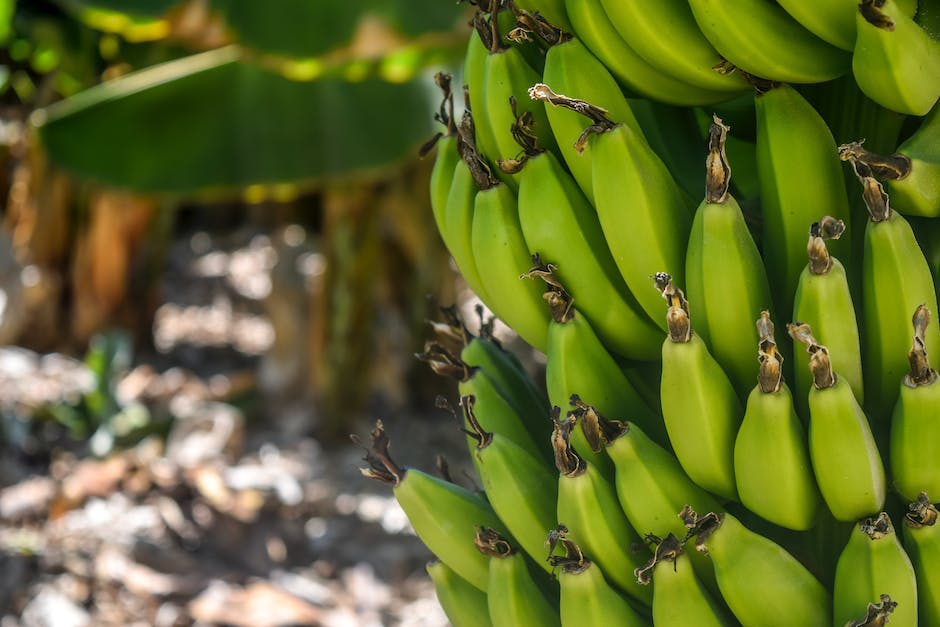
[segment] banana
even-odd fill
[[[902,534],[905,547],[913,565],[917,580],[918,614],[923,627],[940,627],[940,579],[936,575],[936,566],[940,561],[940,527],[937,523],[938,511],[931,503],[927,493],[921,493],[915,501],[909,504],[902,528]]]
[[[492,627],[493,623],[490,619],[487,603],[487,594],[463,579],[452,569],[438,559],[427,564],[426,570],[434,586],[438,600],[451,624],[455,627]]]
[[[648,289],[650,276],[663,267],[683,269],[685,264],[685,249],[691,224],[691,215],[683,193],[663,162],[633,125],[613,123],[604,110],[592,102],[570,98],[556,92],[545,83],[538,83],[529,90],[530,97],[553,104],[549,109],[563,108],[584,115],[592,123],[578,138],[574,148],[591,155],[594,205],[608,246],[622,278],[646,314],[653,320],[662,320],[660,298]],[[660,322],[661,329],[666,330],[665,324]],[[630,199],[625,208],[624,199]]]
[[[862,614],[869,603],[873,603],[883,594],[887,594],[895,605],[890,617],[890,624],[894,627],[916,627],[918,623],[918,607],[917,584],[913,566],[899,540],[887,513],[881,512],[875,516],[862,519],[854,528],[838,560],[834,583],[833,624],[842,625]]]
[[[688,303],[682,291],[674,285],[669,274],[661,272],[654,276],[656,288],[669,304],[667,316],[668,334],[662,348],[661,404],[665,425],[676,457],[689,477],[700,486],[726,499],[737,499],[734,466],[734,452],[735,438],[742,419],[743,412],[733,385],[708,350],[701,338],[694,334],[690,323]]]
[[[757,128],[757,169],[760,186],[763,258],[770,283],[775,286],[774,297],[778,312],[787,316],[793,311],[792,295],[796,291],[800,275],[806,264],[804,244],[808,226],[818,218],[819,207],[825,207],[827,213],[844,223],[845,239],[832,243],[832,252],[843,261],[850,263],[851,230],[848,197],[834,139],[825,122],[809,102],[794,88],[786,84],[779,84],[755,96]]]
[[[852,56],[852,70],[859,87],[864,94],[885,108],[907,115],[924,116],[940,98],[940,41],[936,41],[892,0],[861,0],[856,18],[857,35]]]
[[[717,511],[720,506],[712,495],[697,485],[686,475],[675,456],[649,438],[636,424],[628,421],[609,420],[589,406],[581,405],[579,414],[581,420],[589,416],[591,420],[582,422],[582,426],[590,425],[591,433],[588,439],[605,443],[607,453],[615,466],[615,487],[622,509],[634,530],[644,536],[652,534],[662,538],[671,533],[678,536],[685,534],[685,527],[677,515],[684,505],[690,503]],[[711,566],[703,556],[694,553],[691,558],[697,574],[706,586],[714,590],[714,575]]]
[[[478,308],[477,313],[481,320],[478,336],[473,336],[457,318],[453,321],[465,342],[460,354],[460,359],[470,367],[478,367],[488,374],[496,384],[502,394],[516,408],[536,442],[549,441],[552,430],[551,425],[547,419],[550,414],[550,409],[545,391],[541,390],[515,354],[504,348],[493,334],[493,319],[483,322],[482,308]]]
[[[904,376],[897,403],[891,418],[890,447],[890,466],[894,488],[908,501],[916,500],[918,493],[925,491],[929,494],[940,494],[940,424],[937,419],[937,413],[940,406],[940,377],[928,362],[924,336],[930,321],[930,311],[921,304],[913,316],[914,334],[913,345],[909,354],[910,372]]]
[[[773,323],[765,310],[756,324],[760,335],[759,356],[760,368],[757,385],[748,397],[746,411],[734,444],[734,473],[740,502],[751,511],[769,521],[786,528],[800,531],[810,529],[815,524],[820,498],[806,447],[806,435],[795,411],[792,396],[782,377],[782,357],[776,348]]]
[[[858,5],[854,2],[847,2],[843,0],[825,0],[821,2],[814,2],[810,0],[777,0],[778,4],[803,26],[819,38],[840,49],[851,52],[854,48],[856,33],[855,15]]]
[[[895,209],[904,214],[940,218],[940,105],[934,105],[917,130],[899,146],[898,153],[909,159],[910,165],[906,174],[901,177],[887,180],[887,186]],[[935,10],[940,15],[940,7]]]
[[[835,518],[842,521],[853,521],[882,508],[886,497],[886,482],[883,464],[868,421],[847,383],[833,371],[827,348],[816,341],[808,324],[792,323],[787,326],[791,338],[805,344],[810,355],[810,367],[814,381],[808,400],[810,414],[808,435],[810,456],[820,493]]]
[[[501,390],[500,384],[484,370],[478,367],[470,367],[450,350],[436,342],[426,342],[423,352],[416,355],[418,359],[427,363],[436,374],[458,380],[458,391],[461,396],[473,396],[482,418],[483,428],[509,439],[535,457],[549,463],[552,458],[551,451],[545,439],[539,440],[534,439],[532,433],[538,433],[538,424],[533,424],[538,416],[528,410],[520,410]],[[456,415],[456,411],[446,405],[445,408],[460,419],[463,430],[468,432],[467,441],[472,454],[479,440],[471,435],[472,426]],[[528,425],[525,416],[531,417]],[[477,458],[472,456],[476,466]],[[547,413],[543,420],[547,421]]]
[[[735,517],[727,513],[709,513],[698,517],[693,508],[686,507],[681,514],[691,534],[696,536],[695,546],[698,551],[707,553],[713,565],[718,587],[724,600],[741,624],[767,627],[799,625],[803,627],[832,625],[832,601],[824,586],[798,561],[782,547],[771,540],[748,529]]]
[[[855,1],[837,0],[824,0],[820,2],[812,0],[776,0],[784,9],[807,29],[823,40],[843,50],[851,52],[854,47],[856,36],[856,15],[858,11],[858,5]],[[900,0],[896,3],[902,7],[906,15],[913,17],[918,4],[916,0]]]
[[[550,127],[543,104],[525,98],[526,90],[541,79],[539,73],[529,65],[517,47],[504,45],[496,35],[486,61],[483,112],[485,123],[492,131],[495,142],[494,152],[491,158],[497,160],[515,157],[521,150],[513,135],[517,114],[527,114],[540,134],[542,148],[558,153],[553,134],[549,133]],[[497,175],[514,189],[519,185],[518,175],[499,169]]]
[[[591,555],[612,584],[647,606],[651,605],[653,592],[649,586],[640,585],[632,573],[646,562],[649,555],[642,540],[623,515],[615,489],[593,464],[588,463],[570,446],[570,436],[576,420],[570,415],[564,420],[560,420],[560,411],[556,406],[553,418],[554,430],[551,438],[559,474],[557,520],[569,529],[569,537]]]
[[[517,197],[507,185],[502,183],[479,191],[475,199],[470,235],[472,252],[481,283],[487,295],[486,304],[495,314],[531,346],[544,352],[546,348],[549,316],[544,305],[539,285],[534,282],[521,281],[519,277],[529,266],[530,256],[519,221]]]
[[[709,153],[706,163],[706,195],[695,213],[686,256],[686,292],[690,301],[696,304],[697,332],[709,347],[712,354],[728,375],[740,397],[744,397],[754,385],[753,351],[759,340],[752,324],[762,310],[773,310],[768,280],[759,252],[746,225],[740,206],[728,192],[731,170],[723,147],[728,129],[716,115],[709,129]]]
[[[726,60],[748,74],[769,80],[794,83],[818,83],[836,78],[850,71],[850,55],[812,34],[775,2],[763,0],[688,0],[695,19],[705,37]]]
[[[839,147],[844,159],[850,161],[863,188],[863,197],[870,216],[865,232],[862,274],[862,303],[864,327],[861,331],[865,361],[865,382],[866,406],[871,408],[872,420],[886,422],[897,399],[900,384],[908,365],[902,346],[907,346],[910,315],[920,303],[937,312],[937,299],[930,269],[907,220],[890,208],[888,195],[865,163],[854,158],[851,148],[853,144]],[[925,339],[927,354],[940,354],[940,330],[934,326],[927,329]]]
[[[479,551],[489,557],[489,576],[486,599],[490,617],[494,627],[516,627],[528,624],[560,627],[557,587],[552,596],[546,595],[545,584],[540,584],[537,578],[545,573],[530,571],[529,560],[506,539],[497,532],[486,527],[478,527],[474,542]]]
[[[646,565],[634,571],[639,583],[647,584],[654,581],[652,611],[654,625],[694,625],[698,627],[729,627],[735,624],[727,612],[709,593],[695,575],[689,557],[685,552],[681,543],[675,535],[669,534],[663,539],[651,537],[655,544],[654,555]]]
[[[545,293],[553,318],[549,328],[546,355],[546,385],[550,402],[553,406],[567,407],[574,394],[596,407],[606,415],[628,418],[642,425],[664,443],[668,441],[661,417],[648,407],[635,387],[625,375],[613,357],[604,346],[590,323],[579,311],[554,274],[554,267],[550,265],[535,265],[527,275],[540,277],[555,288]],[[612,469],[598,442],[587,448],[579,438],[574,443],[590,463],[599,465],[606,477]]]
[[[726,100],[729,96],[728,92],[700,88],[668,75],[651,65],[632,48],[620,35],[611,23],[604,10],[600,0],[565,0],[568,16],[574,31],[585,45],[607,68],[620,84],[633,93],[658,102],[685,106],[706,105]],[[739,89],[743,92],[749,88],[742,79],[739,83]],[[546,80],[549,84],[555,84],[550,80]]]
[[[443,93],[442,103],[434,118],[445,126],[445,132],[436,135],[422,147],[420,154],[423,158],[436,144],[437,152],[430,179],[430,203],[438,232],[443,233],[446,227],[446,206],[455,170],[460,158],[457,148],[458,139],[456,122],[454,118],[453,95],[451,89],[452,75],[439,71],[435,76],[435,82]]]
[[[859,141],[839,147],[844,157],[854,159],[866,165],[877,179],[886,184],[891,200],[892,208],[907,216],[940,217],[940,105],[935,105],[916,131],[899,146],[895,154],[884,156],[867,151]]]
[[[685,529],[677,514],[685,504],[690,503],[716,510],[720,508],[713,496],[692,482],[682,469],[676,458],[649,438],[634,423],[607,420],[601,416],[600,425],[607,444],[607,451],[616,467],[616,489],[622,507],[633,527],[640,534],[651,533],[661,537],[671,533],[683,536]]]
[[[466,106],[481,122],[475,138],[475,144],[484,159],[489,160],[489,165],[495,165],[495,159],[499,156],[493,130],[485,121],[484,114],[485,106],[484,93],[486,86],[486,62],[494,35],[491,23],[481,11],[475,11],[471,20],[471,31],[463,63],[463,78]]]
[[[795,294],[792,319],[808,324],[830,349],[834,369],[850,386],[859,404],[864,405],[863,369],[858,326],[853,301],[844,266],[840,260],[831,256],[826,244],[842,236],[845,223],[830,216],[825,216],[810,226],[807,248],[808,261],[800,275]],[[794,375],[798,409],[801,416],[808,416],[808,397],[813,381],[809,366],[809,354],[798,351],[795,356],[796,364]]]
[[[729,71],[725,61],[709,42],[696,22],[689,5],[685,0],[662,0],[658,2],[644,2],[640,0],[600,0],[612,25],[636,52],[651,65],[667,75],[702,89],[733,94],[740,93],[746,89],[746,79],[738,72]]]
[[[416,534],[431,552],[459,576],[481,591],[487,591],[489,567],[486,557],[475,548],[472,541],[475,536],[475,526],[481,525],[493,528],[505,535],[509,533],[488,502],[478,494],[452,483],[412,468],[398,466],[389,455],[389,439],[380,420],[371,431],[371,442],[363,459],[369,467],[359,469],[363,475],[392,485],[393,494],[407,516]],[[358,438],[353,437],[354,442],[359,443]]]
[[[580,40],[565,33],[547,30],[551,36],[541,80],[566,93],[576,94],[580,98],[606,110],[610,117],[630,127],[645,144],[639,125],[628,102],[614,78],[607,69],[584,45]],[[594,158],[594,150],[580,150],[575,146],[584,126],[584,118],[576,112],[565,107],[547,106],[546,113],[552,132],[558,143],[561,155],[578,186],[591,203],[596,205],[592,177]],[[528,95],[534,94],[530,86]]]
[[[443,216],[444,225],[440,233],[445,244],[467,285],[485,302],[488,298],[480,277],[473,254],[471,238],[475,201],[478,190],[487,189],[497,184],[488,166],[475,148],[475,132],[473,119],[469,112],[465,112],[460,124],[457,148],[461,161],[456,164]]]
[[[517,541],[519,546],[543,568],[551,570],[544,557],[545,530],[555,527],[558,483],[548,466],[543,461],[501,434],[484,430],[477,418],[478,413],[482,416],[482,408],[475,407],[475,396],[463,395],[460,401],[465,421],[469,426],[468,435],[476,440],[476,447],[472,454],[490,504]]]
[[[525,118],[521,118],[515,134],[519,140],[527,145],[526,155],[511,166],[520,168],[518,201],[520,222],[529,250],[556,265],[556,275],[565,286],[606,346],[623,357],[644,361],[658,359],[659,332],[656,325],[642,310],[619,275],[616,264],[608,248],[596,212],[553,153],[537,149],[535,138],[529,132]]]
[[[649,625],[648,621],[632,607],[630,603],[609,585],[600,569],[583,553],[578,545],[566,537],[567,530],[563,525],[549,533],[549,560],[553,567],[559,567],[558,579],[560,588],[560,618],[563,627],[637,627]],[[558,544],[563,549],[565,555],[553,555]]]

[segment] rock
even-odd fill
[[[71,600],[64,594],[47,585],[43,585],[22,612],[22,627],[90,627],[92,623],[92,618],[86,610]]]
[[[6,488],[0,491],[0,519],[9,522],[17,522],[30,518],[44,517],[57,491],[57,486],[55,481],[48,477],[35,477]]]
[[[233,586],[216,580],[198,597],[190,602],[188,609],[193,619],[199,622],[214,624],[225,624],[234,627],[276,627],[292,625],[322,625],[322,610],[290,594],[267,582],[257,582],[244,587]]]

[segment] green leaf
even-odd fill
[[[317,182],[331,177],[367,174],[392,164],[412,153],[431,133],[435,95],[428,80],[419,76],[403,82],[389,82],[370,75],[354,81],[330,74],[312,82],[298,82],[244,61],[238,47],[228,47],[149,68],[92,88],[39,112],[32,120],[52,160],[80,177],[140,191],[186,193],[207,190],[240,188],[258,184]]]

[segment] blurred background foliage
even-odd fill
[[[458,66],[468,31],[465,5],[437,0],[0,0],[0,189],[6,198],[0,242],[0,344],[86,355],[98,380],[75,411],[58,410],[58,419],[79,434],[127,411],[106,390],[115,363],[105,331],[121,329],[117,363],[137,351],[160,350],[154,319],[167,301],[164,283],[176,242],[216,241],[234,229],[264,234],[274,257],[268,264],[270,287],[255,296],[274,333],[263,354],[254,385],[267,400],[286,397],[311,408],[293,428],[328,434],[347,433],[349,420],[375,407],[429,406],[436,390],[410,356],[419,349],[435,305],[427,295],[453,300],[453,272],[433,226],[426,196],[430,159],[418,160],[418,147],[436,132],[432,116],[440,98],[434,87],[433,72]]]

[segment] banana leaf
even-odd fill
[[[94,87],[36,113],[31,120],[52,161],[78,177],[143,192],[187,193],[239,189],[254,185],[318,183],[328,178],[370,176],[415,153],[419,144],[431,134],[436,95],[429,77],[421,75],[399,82],[390,82],[370,73],[353,80],[335,72],[309,82],[292,81],[273,71],[247,61],[241,48],[230,46],[145,69]]]

